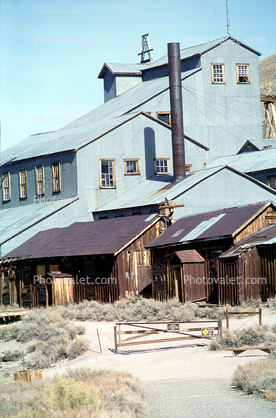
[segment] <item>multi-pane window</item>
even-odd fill
[[[249,64],[238,64],[236,65],[237,79],[237,83],[247,83],[247,85],[250,81],[249,74]]]
[[[60,167],[60,163],[58,162],[52,164],[52,169],[53,187],[53,191],[54,193],[62,191],[61,190],[61,180]]]
[[[212,83],[215,84],[224,84],[225,82],[225,77],[224,64],[212,64]]]
[[[36,194],[39,195],[43,195],[44,193],[44,167],[43,165],[41,166],[37,166],[36,169]]]
[[[2,175],[2,183],[3,197],[3,201],[9,201],[11,198],[10,173],[8,172],[3,174]]]
[[[140,174],[140,168],[139,159],[124,159],[125,165],[125,174]]]
[[[21,199],[27,198],[27,170],[25,169],[21,169],[23,170],[19,170],[19,194]]]
[[[168,158],[162,159],[157,158],[154,160],[155,170],[155,174],[165,174],[169,173],[169,160]]]
[[[116,187],[115,180],[115,160],[113,159],[103,159],[101,160],[100,161],[100,187],[103,188],[114,188]]]
[[[276,176],[272,175],[274,176],[268,176],[267,178],[267,182],[268,186],[274,189],[276,189]]]

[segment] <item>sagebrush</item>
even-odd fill
[[[147,417],[147,404],[144,397],[142,385],[139,380],[128,373],[124,372],[117,372],[109,370],[94,370],[87,368],[78,368],[80,369],[70,370],[63,376],[30,383],[17,382],[11,381],[5,384],[4,381],[0,382],[0,417],[7,418],[13,417],[16,418],[68,418],[74,417],[85,418],[102,418],[107,417],[112,418],[143,418]]]

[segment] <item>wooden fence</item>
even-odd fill
[[[259,304],[259,309],[256,313],[256,311],[234,311],[230,312],[229,309],[229,304],[227,304],[226,307],[226,328],[229,329],[230,314],[231,315],[259,315],[259,324],[261,327],[262,323],[262,304]]]

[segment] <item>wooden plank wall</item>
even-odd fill
[[[254,248],[244,253],[239,257],[219,260],[218,266],[220,279],[218,288],[219,294],[219,303],[224,304],[228,303],[234,305],[243,303],[242,302],[260,298],[261,287],[259,278],[261,277],[261,262],[256,248]],[[235,279],[233,283],[233,279]]]
[[[268,247],[259,248],[258,253],[259,251],[261,266],[261,277],[266,278],[266,283],[263,283],[262,288],[261,286],[261,291],[264,295],[265,299],[268,297],[274,296],[276,293],[276,246],[266,246]]]
[[[245,228],[235,237],[234,242],[235,243],[246,237],[247,237],[253,233],[258,231],[263,228],[273,223],[276,223],[276,218],[273,217],[276,215],[275,209],[271,206],[270,206],[263,212]]]
[[[52,299],[53,305],[61,305],[66,306],[69,304],[74,302],[74,284],[72,278],[65,277],[63,278],[54,278],[52,282]]]
[[[193,301],[202,299],[207,298],[207,287],[204,281],[205,275],[205,263],[203,262],[201,263],[188,263],[182,264],[183,278],[182,276],[184,291],[184,298],[183,302]],[[191,277],[191,280],[185,282],[185,275]]]
[[[123,298],[131,292],[136,296],[139,292],[139,282],[138,267],[149,267],[151,264],[151,255],[150,250],[145,249],[146,245],[158,236],[160,235],[160,230],[163,226],[163,222],[160,218],[160,220],[121,252],[116,256],[116,271],[119,288],[119,296]],[[145,275],[147,270],[150,275],[149,280],[152,279],[152,270],[150,269],[143,270],[143,281],[146,281]]]
[[[254,248],[242,254],[240,258],[243,263],[243,274],[242,278],[244,290],[244,299],[240,302],[247,301],[260,298],[260,292],[261,290],[259,278],[261,278],[261,264],[257,249]]]

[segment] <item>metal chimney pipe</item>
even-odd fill
[[[179,43],[169,43],[168,46],[169,81],[170,91],[171,121],[172,142],[173,154],[173,167],[174,177],[173,184],[183,180],[186,176],[185,163],[184,136],[183,125],[182,91],[181,74],[180,47]]]

